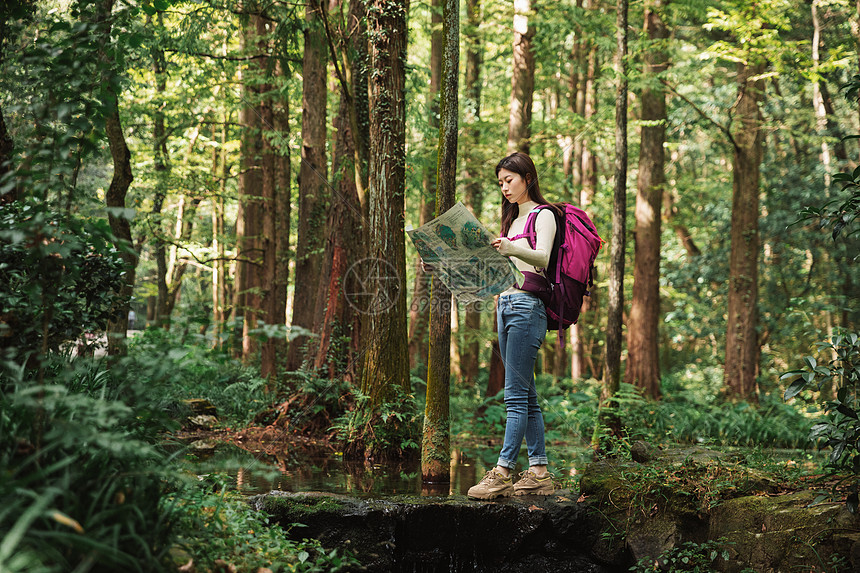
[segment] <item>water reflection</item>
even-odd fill
[[[485,446],[453,448],[451,458],[451,482],[443,484],[422,484],[420,473],[420,462],[382,464],[367,462],[344,461],[341,455],[324,449],[291,445],[273,453],[251,452],[228,443],[222,443],[214,447],[188,454],[189,469],[197,474],[218,473],[232,477],[238,490],[249,495],[278,490],[294,492],[313,491],[347,494],[360,497],[373,497],[403,495],[443,496],[452,495],[464,495],[497,461],[497,448]],[[556,474],[573,475],[576,466],[582,467],[585,448],[566,447],[560,452],[557,463],[553,469]],[[521,467],[527,467],[527,459],[523,454],[519,462]]]

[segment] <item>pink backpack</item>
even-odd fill
[[[535,292],[546,304],[548,330],[562,330],[577,322],[584,297],[589,295],[589,288],[593,285],[594,261],[604,242],[597,232],[595,226],[585,211],[578,207],[567,203],[554,205],[560,212],[553,211],[556,218],[556,234],[546,274],[549,285],[542,281],[542,276],[526,272],[526,279],[521,289]],[[523,233],[509,239],[527,238],[531,249],[535,246],[536,233],[535,226],[537,213],[550,205],[539,205],[529,215]]]

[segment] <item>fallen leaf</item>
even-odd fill
[[[560,502],[567,502],[572,501],[568,498],[563,496],[557,496],[557,501]]]
[[[589,496],[583,495],[581,494],[579,498],[577,500],[578,503],[584,502],[587,498]]]
[[[532,505],[528,507],[528,510],[531,512],[541,510],[539,511],[544,511],[545,509],[546,508],[542,508],[535,505]]]
[[[52,518],[59,523],[74,529],[77,533],[82,534],[84,533],[84,530],[80,523],[72,518],[64,514],[57,511],[54,511],[51,515]]]
[[[179,567],[178,570],[181,573],[194,573],[195,570],[194,565],[193,559],[189,559],[189,560],[186,564]]]

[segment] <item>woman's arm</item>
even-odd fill
[[[543,209],[538,213],[535,225],[537,235],[534,249],[529,248],[528,244],[522,245],[516,245],[506,238],[496,238],[492,243],[501,255],[517,257],[522,261],[537,268],[544,268],[548,266],[556,230],[555,215],[548,209]]]

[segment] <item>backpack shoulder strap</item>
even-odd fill
[[[539,205],[530,211],[523,232],[512,237],[507,238],[512,241],[522,238],[527,238],[530,248],[534,249],[536,242],[536,218],[538,213],[545,205]]]

